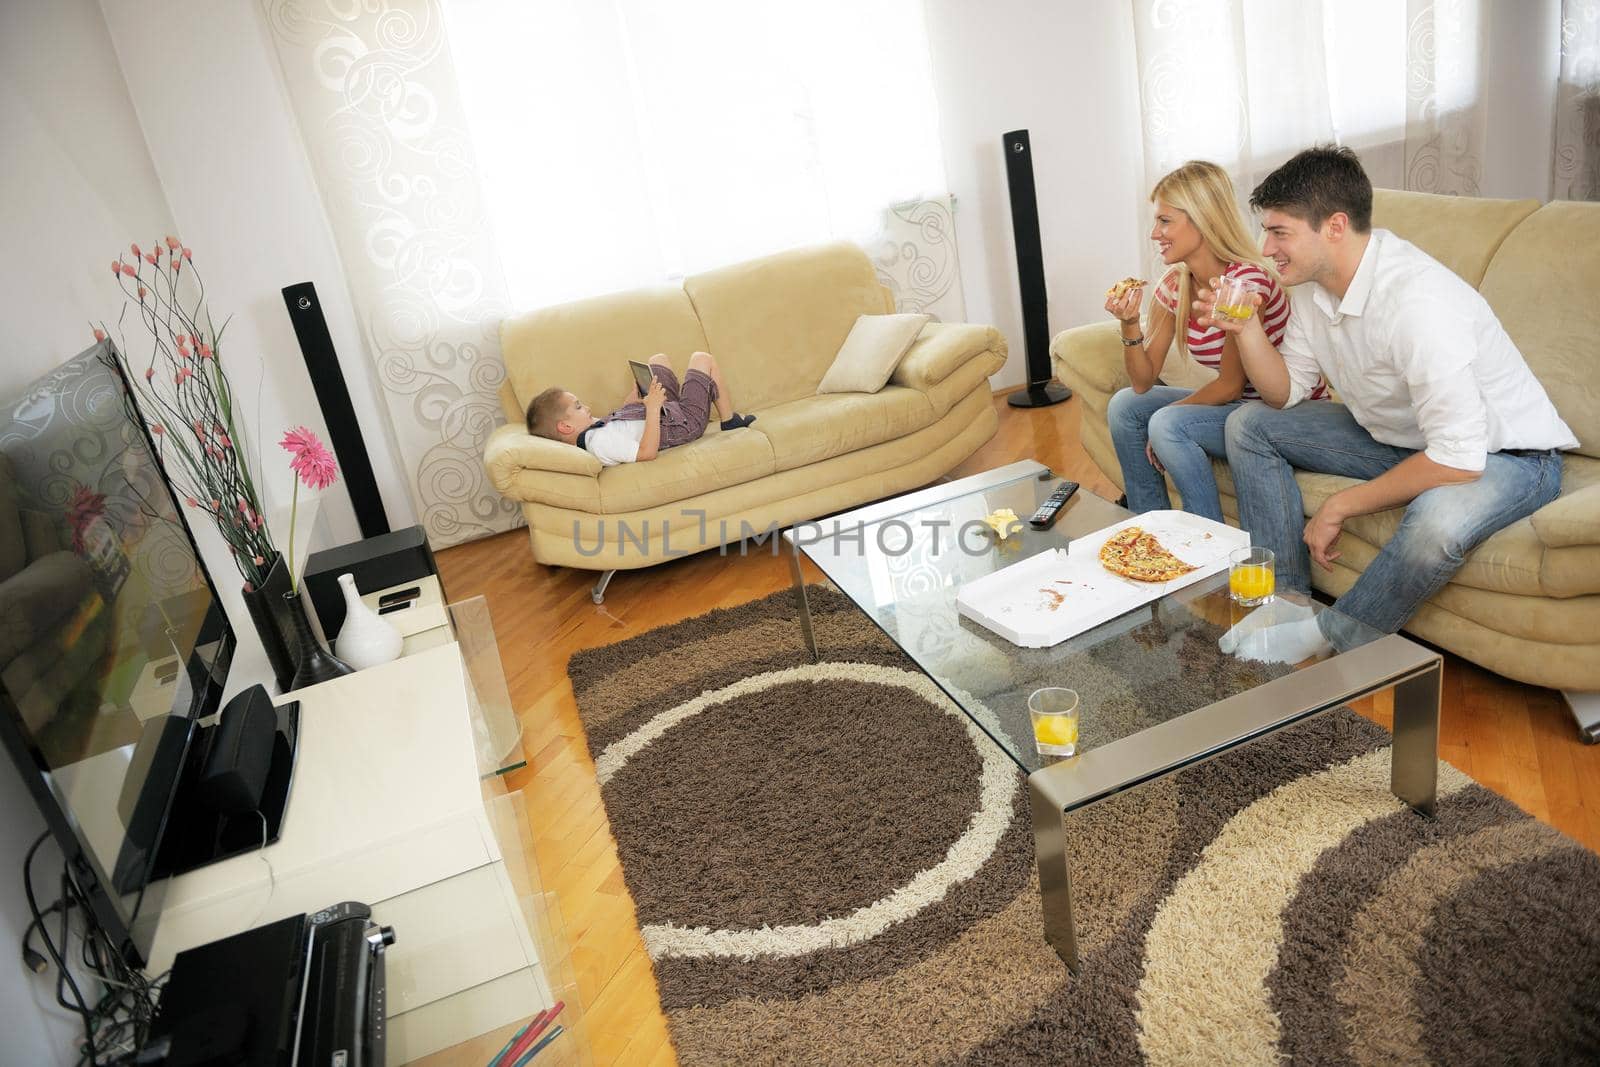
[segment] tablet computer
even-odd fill
[[[629,360],[629,366],[641,399],[647,394],[653,379],[652,373],[648,365],[634,360]]]

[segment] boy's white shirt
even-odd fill
[[[606,467],[636,461],[638,452],[646,427],[646,421],[641,419],[609,420],[603,425],[591,427],[584,437],[584,447]]]

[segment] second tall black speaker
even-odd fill
[[[1027,130],[1016,130],[1003,134],[1003,152],[1006,162],[1023,319],[1028,384],[1026,388],[1010,394],[1007,403],[1017,407],[1039,407],[1061,402],[1072,395],[1069,389],[1051,380],[1046,289],[1030,139]]]
[[[371,537],[387,533],[390,529],[362,435],[314,285],[309,281],[285,287],[282,292],[339,465],[341,474],[363,536]]]

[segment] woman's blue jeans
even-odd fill
[[[1237,401],[1222,405],[1174,404],[1192,393],[1187,389],[1158,385],[1141,394],[1126,387],[1114,395],[1108,407],[1108,423],[1121,469],[1129,507],[1134,513],[1171,508],[1164,475],[1151,466],[1145,454],[1146,443],[1150,445],[1178,489],[1184,511],[1221,522],[1223,517],[1211,460],[1226,458],[1225,426],[1228,416],[1242,404]]]

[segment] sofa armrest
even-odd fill
[[[1530,520],[1538,537],[1549,548],[1600,545],[1600,484],[1594,484],[1562,496],[1535,512]]]
[[[1050,346],[1052,365],[1056,378],[1079,394],[1095,400],[1094,407],[1103,411],[1112,394],[1130,384],[1125,367],[1119,329],[1115,322],[1101,322],[1069,329],[1057,334]]]
[[[509,423],[496,428],[486,444],[484,462],[492,484],[502,493],[515,496],[513,488],[518,475],[527,470],[597,477],[603,468],[599,460],[587,451],[572,445],[528,434],[523,426]]]
[[[1006,352],[1005,338],[993,327],[969,324],[929,322],[891,375],[891,382],[925,391],[943,381],[969,360],[987,351],[995,351],[1003,357]]]

